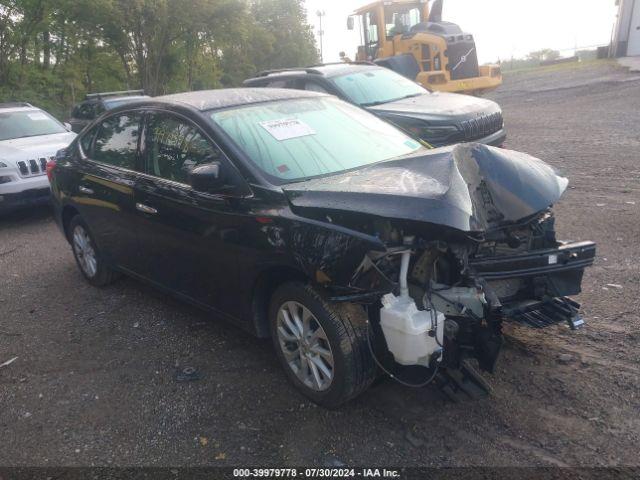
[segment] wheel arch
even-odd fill
[[[270,267],[262,271],[254,283],[251,296],[253,322],[256,335],[260,338],[266,338],[270,336],[269,321],[268,314],[270,302],[273,294],[278,287],[287,282],[292,281],[297,281],[306,282],[310,281],[309,277],[301,270],[287,265],[280,265]]]
[[[71,221],[75,216],[79,214],[78,210],[72,206],[68,205],[63,208],[61,216],[62,225],[65,236],[68,242],[70,242],[70,237],[69,226]]]

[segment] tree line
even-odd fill
[[[242,80],[264,69],[308,65],[317,62],[318,54],[312,29],[308,23],[302,0],[0,0],[0,101],[28,101],[64,118],[72,105],[82,99],[86,93],[128,89],[143,89],[150,95],[239,85]]]

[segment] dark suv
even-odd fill
[[[74,132],[79,133],[83,128],[105,112],[127,103],[150,98],[144,94],[144,90],[128,90],[130,91],[107,92],[101,93],[87,94],[84,101],[75,106],[68,121]]]
[[[498,104],[489,100],[471,96],[444,92],[431,92],[418,84],[388,69],[368,63],[348,63],[320,65],[306,68],[266,71],[243,83],[248,87],[289,88],[329,93],[364,108],[434,146],[441,146],[464,142],[477,142],[500,147],[506,139],[502,112]]]
[[[565,296],[579,293],[584,269],[594,261],[595,245],[590,242],[569,243],[556,240],[551,205],[558,201],[569,183],[544,162],[524,154],[473,143],[430,150],[390,124],[361,109],[329,95],[285,89],[235,89],[176,94],[120,107],[103,115],[48,164],[56,219],[86,280],[97,287],[108,284],[121,273],[140,279],[239,325],[261,337],[271,337],[280,362],[293,384],[313,401],[334,407],[363,392],[381,370],[404,382],[422,386],[432,380],[484,384],[465,359],[475,358],[483,370],[492,371],[502,342],[501,323],[508,320],[539,328],[563,321],[575,328],[580,322],[577,304]],[[406,378],[404,369],[411,369],[413,380]]]

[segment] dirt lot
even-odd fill
[[[385,380],[339,411],[326,411],[304,400],[287,382],[267,341],[256,340],[239,330],[127,279],[101,291],[87,285],[81,278],[68,247],[47,212],[20,213],[0,220],[0,363],[18,355],[17,361],[0,370],[0,465],[278,465],[318,464],[459,466],[464,465],[639,465],[640,423],[640,262],[640,79],[607,62],[576,68],[510,74],[501,90],[491,95],[503,105],[509,130],[508,146],[543,158],[569,175],[572,186],[556,209],[561,237],[574,240],[590,239],[599,243],[599,259],[586,275],[581,297],[588,326],[575,334],[562,325],[542,332],[511,327],[497,373],[487,377],[494,389],[493,397],[463,404],[447,403],[435,389],[412,390]],[[197,367],[200,380],[178,383],[175,370],[187,365]]]

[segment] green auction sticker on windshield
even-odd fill
[[[295,118],[288,118],[286,119],[282,119],[260,122],[260,125],[278,141],[282,141],[317,134],[311,127],[300,120]]]

